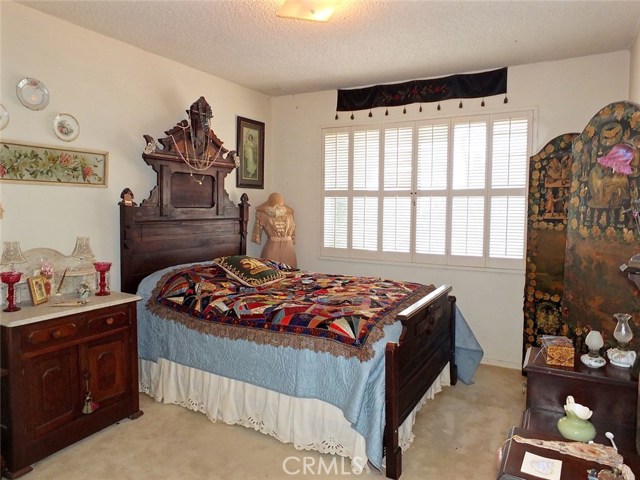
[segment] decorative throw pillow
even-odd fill
[[[219,257],[213,260],[213,263],[225,270],[229,275],[243,284],[252,287],[270,284],[278,281],[286,276],[282,272],[269,266],[259,259],[243,255],[236,255],[234,256]]]

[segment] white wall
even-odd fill
[[[355,120],[349,120],[349,114],[342,113],[339,120],[335,120],[336,91],[328,91],[274,98],[272,102],[272,140],[279,173],[274,180],[274,188],[284,195],[288,205],[295,209],[298,260],[301,267],[309,270],[379,275],[403,280],[452,284],[461,309],[485,351],[484,362],[518,368],[521,362],[523,307],[524,272],[486,271],[481,269],[435,268],[405,264],[359,262],[321,258],[319,254],[321,238],[321,128],[327,126],[422,119],[455,114],[466,114],[528,108],[534,108],[537,113],[537,129],[534,133],[534,153],[556,135],[567,132],[580,132],[595,113],[607,103],[626,99],[629,91],[629,51],[609,54],[512,67],[508,71],[508,105],[503,105],[503,96],[488,98],[483,110],[479,100],[465,100],[463,110],[458,109],[458,101],[443,102],[441,113],[436,112],[435,105],[424,105],[420,115],[417,105],[408,106],[406,115],[402,115],[402,108],[390,109],[386,118],[383,109],[375,109],[373,119],[368,118],[368,112],[357,112]]]
[[[185,110],[202,95],[213,108],[213,129],[228,149],[236,150],[236,115],[267,122],[267,146],[269,150],[270,106],[269,97],[57,19],[13,2],[0,1],[1,49],[0,101],[10,113],[10,123],[0,134],[2,139],[23,141],[47,145],[109,151],[108,188],[0,183],[0,200],[5,210],[4,218],[0,222],[2,240],[19,240],[24,250],[37,247],[50,247],[69,255],[79,234],[90,236],[93,249],[98,259],[113,261],[114,288],[119,288],[119,197],[123,187],[131,187],[138,203],[147,197],[156,180],[155,172],[140,157],[144,147],[143,133],[157,138],[165,136],[163,132],[187,116]],[[44,83],[50,92],[50,103],[43,111],[30,111],[19,102],[15,89],[19,80],[25,76],[35,77]],[[61,111],[73,115],[80,123],[80,136],[71,143],[61,141],[53,134],[52,119]],[[233,202],[238,203],[241,193],[235,187],[235,171],[227,177],[226,186]],[[268,188],[271,174],[267,169],[265,175]]]
[[[630,51],[630,79],[629,100],[630,100],[636,103],[640,103],[640,35],[638,33]]]

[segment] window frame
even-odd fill
[[[511,111],[471,113],[467,115],[438,117],[405,121],[379,122],[321,128],[321,168],[322,186],[321,219],[323,236],[321,242],[321,256],[325,257],[410,263],[414,264],[495,269],[522,270],[525,266],[528,190],[528,162],[532,153],[536,113],[533,107]],[[385,133],[387,129],[401,128],[407,126],[412,126],[411,188],[407,195],[411,198],[409,253],[383,251],[383,205],[385,196],[396,196],[384,191],[384,169]],[[485,152],[486,161],[484,174],[485,188],[455,191],[452,184],[453,174],[453,124],[469,120],[482,120],[486,121],[487,128]],[[495,122],[507,119],[525,118],[528,122],[523,187],[493,187],[491,183],[493,163],[492,153]],[[520,258],[490,257],[491,202],[492,198],[506,196],[523,197],[522,221],[524,225],[522,243],[522,254]],[[482,255],[478,257],[452,255],[451,250],[452,217],[451,212],[453,197],[480,195],[484,202],[484,215],[482,227],[483,237]],[[421,127],[441,125],[447,123],[447,176],[446,187],[441,190],[418,189],[419,132]],[[445,254],[416,253],[417,210],[417,199],[424,197],[445,197],[446,207]],[[378,170],[378,191],[353,189],[353,136],[355,131],[377,130],[379,145]],[[348,132],[348,181],[346,190],[334,191],[335,195],[327,195],[331,191],[325,190],[325,139],[327,134]],[[353,249],[353,205],[354,197],[372,196],[378,198],[378,212],[377,251]],[[325,198],[338,197],[347,197],[347,248],[325,247],[324,237],[325,227]],[[397,191],[402,197],[408,192]]]

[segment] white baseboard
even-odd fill
[[[483,364],[518,370],[522,370],[522,364],[518,363],[508,362],[501,360],[484,357],[480,363]]]

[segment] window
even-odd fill
[[[332,128],[323,130],[324,187],[323,218],[323,255],[481,267],[522,268],[525,248],[526,218],[526,184],[531,142],[532,111],[514,113],[450,118],[406,123]]]

